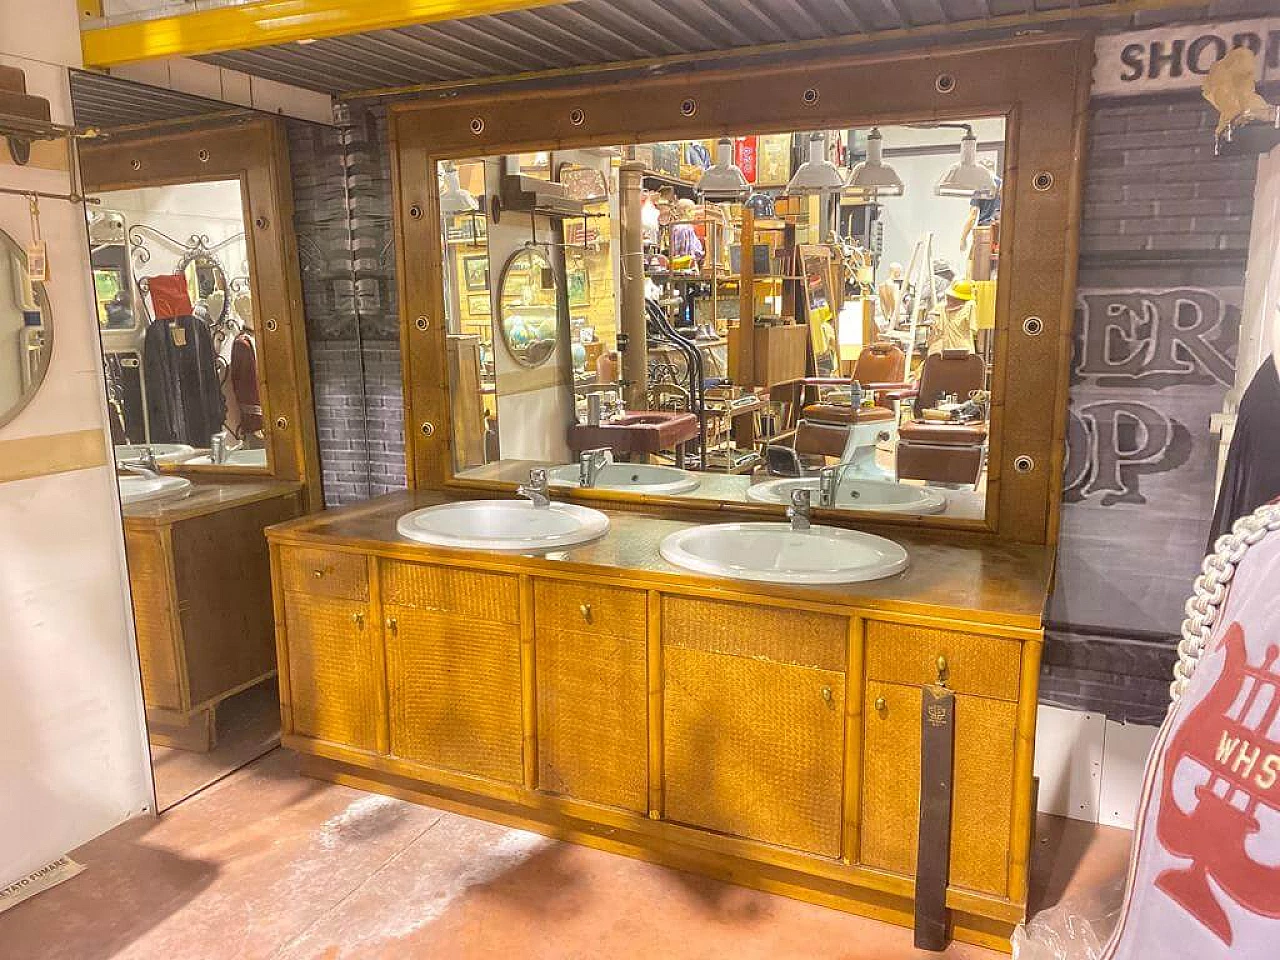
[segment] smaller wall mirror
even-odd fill
[[[551,261],[538,248],[526,247],[513,254],[503,267],[499,291],[499,318],[504,341],[512,357],[523,366],[536,367],[546,362],[554,352],[559,331],[560,285]]]
[[[48,366],[52,341],[52,321],[43,285],[30,279],[27,272],[27,259],[22,247],[4,232],[0,230],[0,426],[9,422],[21,411],[35,394],[44,378]]]

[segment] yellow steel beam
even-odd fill
[[[207,9],[160,18],[92,28],[82,31],[82,49],[86,67],[101,68],[154,59],[190,56],[384,29],[559,4],[571,0],[259,0],[250,3]],[[91,0],[81,0],[82,9]]]

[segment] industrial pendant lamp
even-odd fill
[[[477,200],[471,193],[463,188],[460,183],[458,170],[452,162],[446,162],[442,167],[441,177],[443,182],[440,194],[440,209],[444,216],[475,212],[479,207]]]
[[[825,136],[816,132],[811,135],[809,143],[809,159],[802,163],[783,192],[787,196],[820,194],[839,191],[844,185],[844,177],[838,167],[825,157]]]
[[[706,200],[716,201],[741,200],[750,192],[750,186],[742,171],[733,161],[733,142],[728,138],[720,138],[717,143],[715,162],[705,170],[698,184],[698,188]]]
[[[872,128],[867,140],[867,158],[853,167],[846,189],[871,199],[888,196],[901,196],[905,193],[903,181],[892,167],[884,162],[882,158],[883,138],[878,128]]]
[[[960,161],[949,168],[935,186],[935,195],[944,197],[948,196],[991,199],[996,196],[996,186],[993,174],[977,162],[977,139],[971,127],[966,127],[966,132],[961,141],[961,152]]]

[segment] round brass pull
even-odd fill
[[[949,668],[947,658],[943,655],[939,655],[936,660],[936,665],[939,684],[943,684],[947,681]]]
[[[833,700],[833,690],[828,686],[824,686],[822,689],[822,697],[826,702],[831,703]]]
[[[590,604],[584,604],[586,603],[580,605],[579,609],[584,621],[591,622],[592,616],[592,608]]]
[[[363,628],[365,618],[363,612],[357,612],[352,614],[351,618],[357,627]]]
[[[324,571],[320,569],[314,569],[313,572],[313,576],[317,579],[321,579],[324,575]]]
[[[386,620],[386,626],[388,630],[394,633],[398,628],[398,623],[397,618],[393,616],[389,616]]]
[[[874,703],[874,709],[879,713],[885,712],[887,708],[887,700],[883,697],[878,697]]]

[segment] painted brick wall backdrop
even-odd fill
[[[1164,711],[1182,605],[1203,554],[1212,508],[1216,445],[1208,426],[1231,381],[1257,161],[1212,158],[1214,112],[1194,92],[1093,102],[1082,235],[1070,437],[1057,590],[1052,601],[1042,683],[1043,702],[1104,713],[1116,719],[1158,723]],[[350,104],[339,129],[291,128],[299,232],[326,499],[333,506],[404,487],[404,439],[385,112],[380,105]]]

